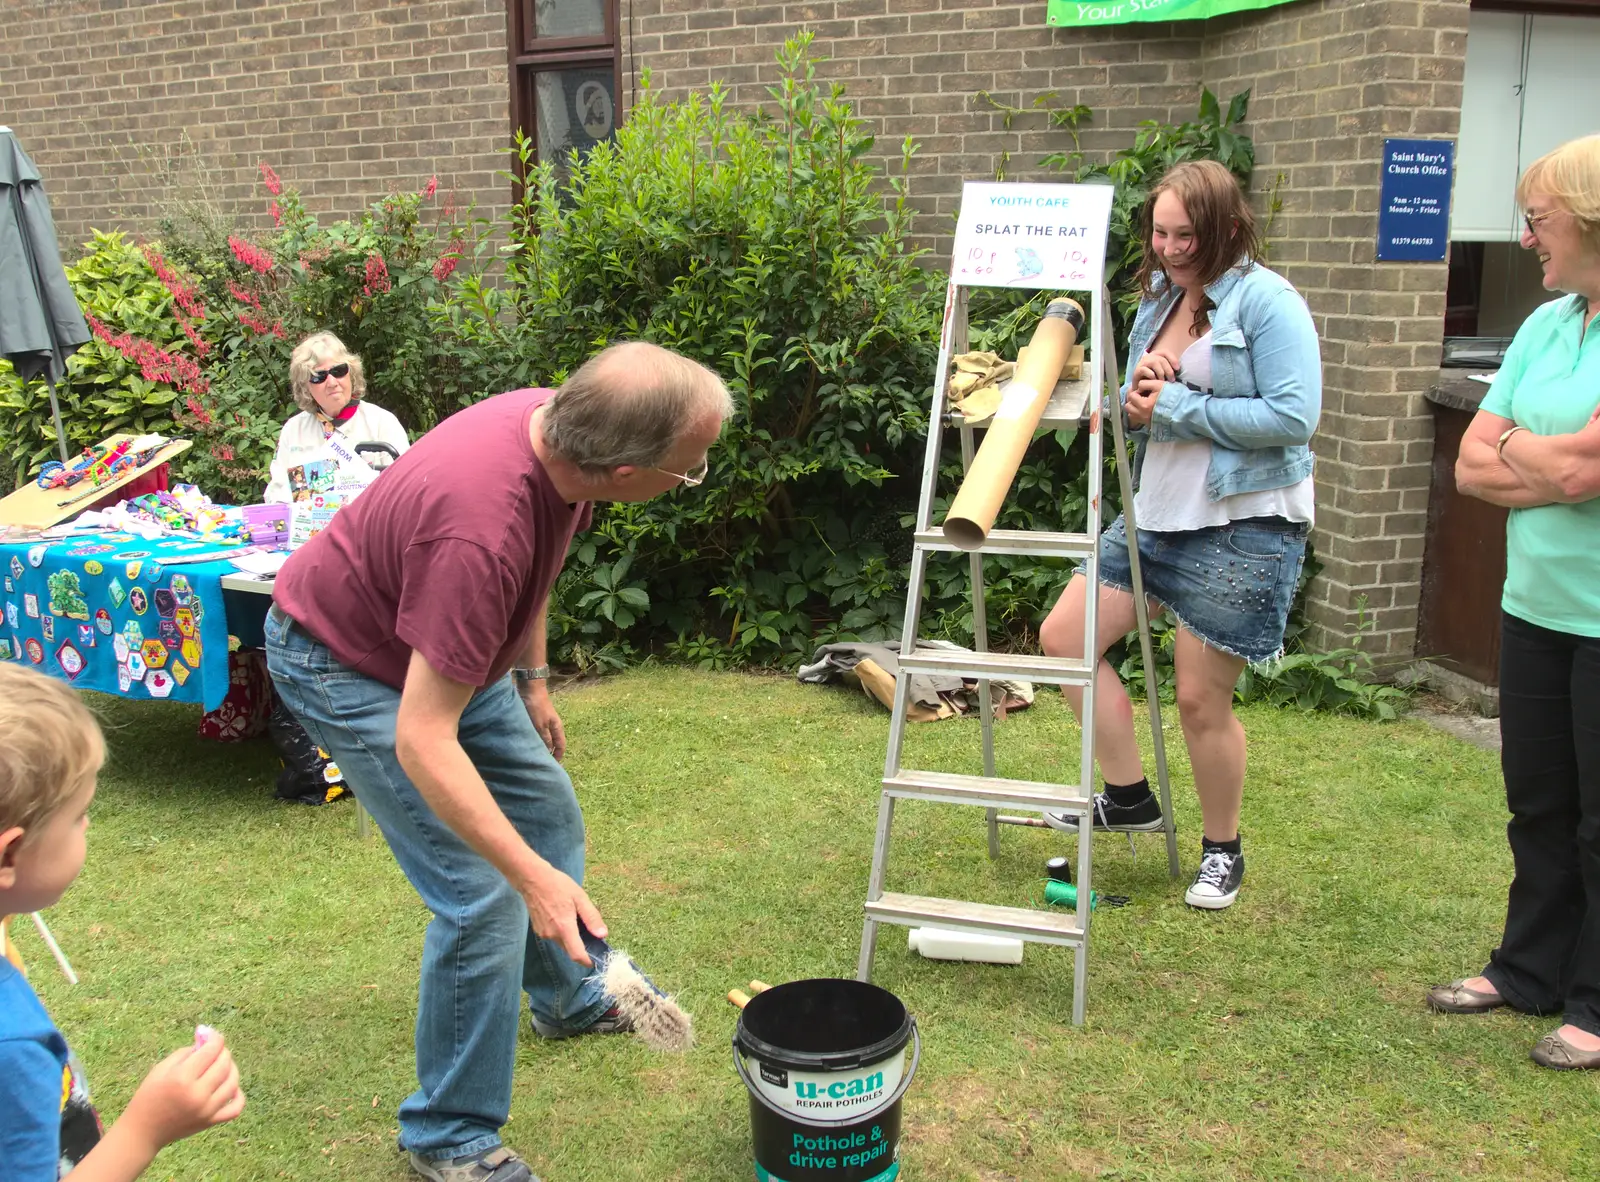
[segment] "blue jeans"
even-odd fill
[[[609,1005],[598,981],[554,943],[533,935],[525,902],[503,876],[435,815],[400,767],[394,745],[400,692],[338,664],[326,646],[273,612],[264,627],[269,669],[280,696],[316,742],[331,754],[356,796],[377,822],[400,866],[433,915],[424,939],[415,1041],[419,1087],[399,1108],[401,1147],[430,1158],[467,1156],[495,1148],[509,1113],[522,989],[542,1022],[576,1031],[594,1022]],[[475,695],[460,718],[459,741],[508,819],[538,855],[580,883],[584,880],[584,822],[569,777],[544,746],[508,677]],[[598,964],[609,951],[606,944],[584,932],[585,945]]]

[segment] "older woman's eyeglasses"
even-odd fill
[[[1523,219],[1528,234],[1532,236],[1538,236],[1540,223],[1562,211],[1556,209],[1535,215],[1524,212]]]
[[[348,363],[340,363],[325,369],[313,370],[308,379],[311,385],[321,385],[330,377],[342,379],[348,375],[350,367]]]
[[[698,486],[703,483],[709,472],[709,460],[705,460],[691,473],[678,473],[659,467],[654,467],[654,470],[673,477],[683,482],[684,486],[691,487]]]

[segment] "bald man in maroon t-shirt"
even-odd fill
[[[419,1089],[400,1105],[400,1139],[416,1172],[437,1182],[537,1182],[524,1162],[499,1142],[509,1108],[522,991],[527,993],[536,1031],[549,1038],[629,1029],[592,975],[607,952],[605,923],[583,889],[584,823],[569,778],[559,763],[565,749],[564,729],[547,693],[545,606],[571,540],[589,524],[593,501],[640,501],[704,480],[709,450],[733,407],[715,373],[653,344],[629,343],[602,351],[557,390],[523,390],[495,396],[458,413],[423,437],[323,531],[292,556],[278,576],[266,631],[269,667],[283,700],[337,764],[384,834],[405,873],[433,913],[424,944],[416,1037]]]

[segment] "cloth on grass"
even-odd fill
[[[797,670],[797,680],[809,684],[824,684],[837,680],[855,680],[867,694],[892,710],[896,680],[900,670],[898,640],[880,643],[846,642],[819,646],[811,662]],[[912,673],[907,718],[912,721],[933,721],[965,713],[979,706],[977,682],[952,675]],[[993,706],[998,714],[1031,706],[1035,694],[1031,682],[1019,679],[995,679],[991,681]],[[915,647],[920,651],[971,652],[946,641],[920,640]]]

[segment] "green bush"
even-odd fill
[[[275,230],[257,242],[208,211],[191,206],[162,220],[163,246],[193,274],[215,310],[206,333],[215,347],[207,394],[178,414],[179,426],[197,442],[184,474],[220,500],[259,500],[282,423],[297,412],[289,388],[289,361],[294,345],[315,331],[330,330],[364,360],[369,399],[393,412],[415,436],[447,414],[495,389],[505,365],[477,344],[434,329],[435,305],[458,289],[473,290],[481,284],[481,269],[491,260],[488,224],[429,183],[421,192],[390,193],[357,218],[323,226],[305,209],[298,195],[263,162],[262,181]]]
[[[67,359],[67,380],[56,388],[69,449],[75,453],[120,430],[136,434],[172,431],[174,405],[206,388],[198,363],[199,337],[190,338],[200,320],[184,313],[145,251],[120,233],[95,232],[82,257],[66,267],[66,276],[95,336]],[[46,384],[42,378],[24,384],[7,362],[0,364],[0,453],[13,481],[21,484],[45,460],[59,454]],[[191,294],[180,283],[186,301]]]
[[[616,661],[655,636],[679,637],[674,652],[715,663],[792,660],[841,627],[837,614],[884,616],[905,582],[903,568],[871,561],[915,496],[927,402],[937,347],[941,295],[906,241],[911,216],[901,175],[884,178],[865,155],[873,143],[839,89],[817,84],[805,34],[783,47],[772,115],[731,113],[720,86],[669,105],[648,88],[615,139],[561,163],[532,164],[528,143],[519,142],[517,164],[528,183],[513,216],[509,298],[518,314],[514,327],[452,299],[438,316],[457,331],[507,340],[540,380],[551,385],[610,340],[646,339],[677,350],[724,374],[738,410],[711,456],[711,479],[646,504],[602,506],[561,581],[551,617],[557,647],[582,663]]]

